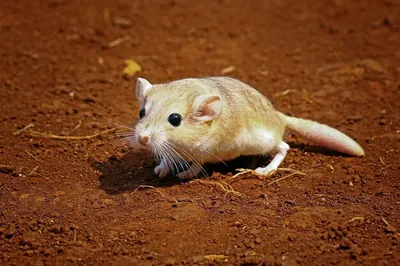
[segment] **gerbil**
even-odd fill
[[[167,176],[170,172],[184,170],[176,174],[179,179],[189,179],[195,177],[203,170],[202,165],[206,163],[213,163],[230,160],[243,155],[259,155],[276,154],[268,166],[255,169],[256,174],[266,175],[272,171],[276,170],[286,155],[289,145],[282,140],[285,130],[287,129],[316,144],[339,152],[355,156],[364,156],[364,151],[360,145],[346,135],[333,128],[313,121],[287,116],[277,111],[268,99],[255,89],[236,79],[225,77],[211,77],[209,78],[192,78],[179,80],[163,84],[153,84],[142,78],[138,78],[136,86],[136,96],[140,104],[140,119],[136,125],[134,134],[135,140],[140,147],[151,151],[159,159],[160,163],[154,170],[157,175],[162,178]]]

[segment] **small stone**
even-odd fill
[[[394,28],[396,27],[395,24],[393,17],[387,17],[382,20],[382,25],[388,26],[390,28]]]
[[[5,235],[7,239],[11,239],[17,232],[13,229],[8,230],[5,234]]]
[[[56,225],[53,225],[48,229],[50,233],[51,232],[57,234],[61,233],[63,230],[62,226],[58,225],[54,224]]]
[[[378,73],[385,73],[386,71],[382,65],[378,62],[372,59],[363,59],[360,64],[368,70]]]
[[[79,240],[75,242],[73,242],[74,245],[80,247],[84,247],[88,245],[84,242],[85,241]]]
[[[198,263],[204,260],[204,257],[202,256],[193,256],[192,259],[193,263]]]
[[[256,237],[254,242],[257,244],[261,244],[262,242],[261,238],[260,237]]]
[[[294,201],[292,200],[285,200],[285,203],[289,205],[293,205],[292,206],[296,205]]]
[[[354,184],[355,183],[360,183],[360,177],[357,175],[355,175],[352,180]]]
[[[226,67],[220,70],[222,71],[220,71],[221,75],[223,75],[230,74],[231,73],[236,69],[235,66],[229,66],[227,67]]]
[[[71,231],[75,230],[79,230],[80,227],[79,226],[75,224],[71,224],[70,226],[70,230],[73,230]]]
[[[115,205],[117,204],[116,201],[112,200],[113,199],[109,199],[105,198],[107,199],[102,199],[100,200],[101,204],[106,205],[106,206],[109,205]]]
[[[257,235],[261,232],[260,231],[259,229],[251,229],[249,232],[250,234]]]
[[[44,250],[43,253],[44,256],[48,256],[52,254],[52,249],[50,248],[48,248]]]
[[[346,117],[346,120],[352,123],[355,122],[362,120],[363,116],[360,114],[356,114],[354,115],[350,115]]]
[[[123,74],[123,78],[128,81],[132,80],[132,76],[125,74]]]
[[[119,27],[122,28],[130,28],[132,24],[132,22],[128,19],[120,17],[118,17],[114,19],[113,23],[114,25]]]
[[[12,84],[11,80],[5,80],[4,83],[5,85],[10,87]]]
[[[38,248],[39,247],[39,243],[35,242],[31,242],[30,245],[32,250],[34,250]]]
[[[32,250],[28,250],[25,252],[26,256],[32,256],[34,253],[34,251]]]
[[[143,239],[139,239],[138,242],[139,245],[143,245],[147,243],[147,241]]]
[[[397,232],[397,229],[394,227],[395,226],[389,225],[385,228],[385,232],[387,233],[394,234]]]
[[[166,258],[165,265],[167,266],[171,266],[176,265],[176,260],[173,258],[168,258],[167,260]]]

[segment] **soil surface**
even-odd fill
[[[373,1],[310,0],[288,1],[277,0],[259,1],[230,0],[202,1],[170,0],[135,1],[77,0],[20,1],[1,0],[0,9],[0,265],[115,264],[122,265],[400,265],[400,170],[399,166],[400,138],[400,2],[395,0]],[[154,162],[150,155],[124,146],[112,132],[116,125],[132,127],[138,118],[138,109],[133,90],[138,74],[156,83],[187,77],[226,75],[237,78],[255,87],[268,97],[281,112],[296,116],[316,120],[335,127],[358,141],[367,152],[364,158],[347,157],[311,145],[295,136],[288,137],[291,148],[281,167],[299,170],[303,175],[281,171],[264,180],[249,173],[233,179],[236,168],[269,163],[258,158],[245,158],[223,165],[206,166],[210,174],[190,182],[181,182],[173,176],[163,181],[153,175]],[[134,59],[142,69],[132,77],[123,73],[127,59]],[[74,139],[69,136],[88,136],[83,139]]]

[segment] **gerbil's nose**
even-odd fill
[[[139,143],[143,145],[147,145],[149,138],[148,136],[139,136]]]

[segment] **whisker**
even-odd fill
[[[123,145],[128,145],[126,144],[135,145],[135,141],[133,137],[127,137],[120,139],[120,141],[119,142]]]
[[[118,104],[116,103],[118,102],[113,101],[114,105],[118,107],[117,108],[121,111],[127,113],[131,113],[125,109],[124,109]]]
[[[226,161],[224,161],[219,157],[210,151],[210,149],[206,149],[208,150],[204,150],[205,152],[211,155],[217,159],[227,167],[229,166],[224,162]],[[185,144],[185,145],[189,146],[188,143],[184,142]]]
[[[118,127],[126,129],[133,129],[133,126],[129,123],[125,121],[116,121],[112,119],[108,118],[102,118],[98,120],[104,120],[102,121],[93,121],[88,123],[93,124],[101,124]]]
[[[170,150],[174,153],[175,153],[179,160],[180,165],[182,169],[183,170],[187,170],[191,169],[191,167],[190,165],[184,157],[180,154],[167,142],[165,142],[164,145]]]
[[[177,162],[178,164],[179,162],[174,154],[168,151],[172,151],[173,153],[173,150],[168,149],[168,146],[164,145],[159,141],[155,141],[159,144],[158,145],[156,145],[160,147],[160,151],[162,154],[162,156],[168,165],[169,165],[170,169],[174,171],[174,167],[178,173],[179,169]]]
[[[193,172],[194,175],[195,173],[193,169],[192,170],[190,165],[187,161],[182,155],[182,154],[192,161],[191,162],[198,166],[200,169],[201,173],[207,177],[209,177],[208,173],[205,170],[202,166],[196,159],[183,149],[180,147],[169,142],[158,143],[161,145],[168,145],[170,150],[176,154],[181,160],[179,161],[183,161],[187,167],[187,170],[189,170]],[[220,158],[215,155],[211,153],[210,154],[214,156],[226,165]],[[167,131],[171,130],[167,129],[165,130],[160,131],[157,133],[161,133]],[[186,167],[182,167],[183,171]],[[187,145],[185,146],[189,146],[191,145]]]
[[[227,167],[229,166],[224,162],[226,161],[224,161],[219,157],[215,155],[215,154],[210,151],[206,151],[207,153],[213,156],[217,159],[223,164]]]
[[[115,118],[101,118],[97,117],[98,120],[105,120],[103,121],[94,121],[91,123],[95,124],[98,123],[102,123],[128,129],[132,129],[132,123],[130,120],[129,122],[125,121],[124,120],[123,118],[119,117],[120,115],[99,105],[92,103],[86,103],[89,105],[101,110],[102,111],[109,115],[115,116]],[[118,106],[120,110],[124,111],[123,109]],[[127,113],[129,112],[124,112]]]
[[[175,148],[176,150],[181,152],[182,153],[196,165],[200,168],[201,173],[206,176],[209,177],[207,172],[206,171],[198,161],[192,156],[182,148],[178,146],[171,143],[171,147]],[[192,169],[193,173],[195,172]],[[183,158],[181,155],[180,156]]]
[[[175,151],[171,149],[168,145],[165,145],[165,143],[158,142],[161,147],[163,147],[163,156],[170,166],[170,169],[174,170],[175,167],[177,173],[178,171],[179,173],[179,167],[180,165],[181,169],[185,169],[182,163],[182,160],[180,160]]]
[[[119,132],[116,132],[112,134],[109,135],[113,135],[121,137],[134,137],[135,135],[133,131],[123,131]]]

